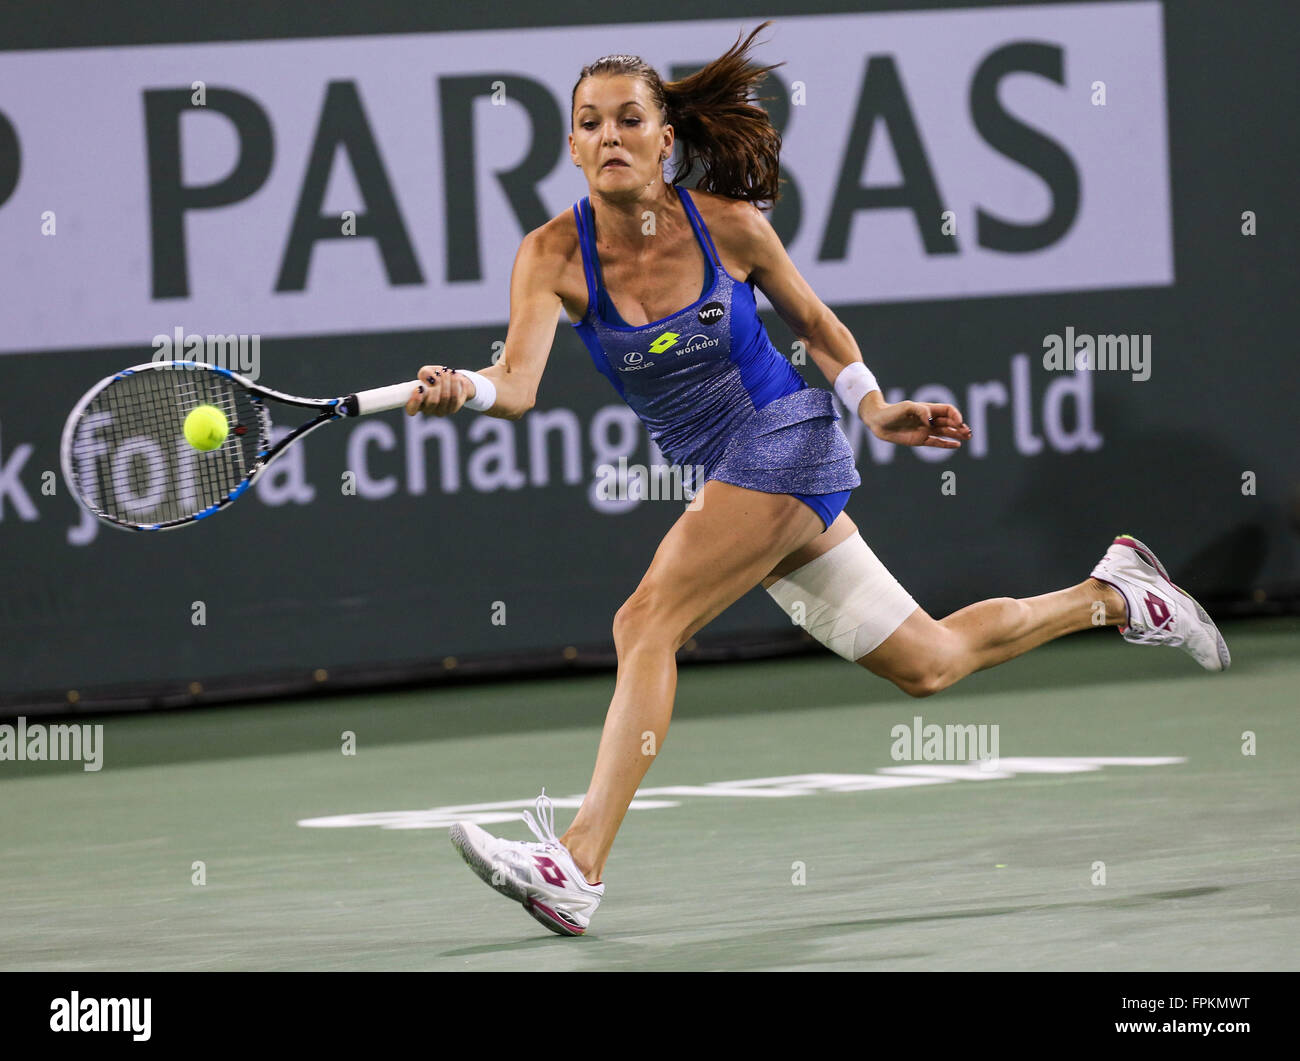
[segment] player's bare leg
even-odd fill
[[[1115,625],[1125,622],[1126,606],[1119,592],[1105,583],[1091,578],[1073,587],[1025,599],[995,598],[973,604],[937,621],[919,607],[879,647],[857,660],[859,665],[891,681],[913,696],[926,696],[946,688],[970,673],[997,665],[1055,638],[1094,626]],[[852,535],[858,528],[843,512],[823,535],[783,560],[763,581],[764,587],[800,567]]]
[[[782,559],[825,532],[821,520],[811,508],[789,495],[760,493],[712,480],[698,493],[695,510],[686,510],[666,535],[638,588],[618,612],[613,626],[619,665],[615,692],[607,715],[591,783],[577,816],[561,839],[590,883],[599,881],[616,834],[639,785],[663,743],[671,717],[677,677],[675,652],[695,633],[752,588]]]
[[[938,621],[919,608],[879,647],[856,661],[871,672],[888,679],[913,696],[927,696],[946,688],[973,672],[1000,664],[1048,641],[1091,627],[1124,623],[1126,612],[1121,596],[1112,588],[1091,578],[1075,586],[1030,598],[995,598],[972,604]]]

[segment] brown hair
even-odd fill
[[[774,203],[779,197],[779,155],[782,137],[765,110],[750,103],[750,93],[781,63],[760,67],[750,62],[747,54],[754,37],[772,22],[761,23],[741,44],[740,37],[728,51],[695,73],[674,82],[663,83],[657,71],[638,56],[619,54],[605,56],[582,68],[571,98],[571,116],[578,86],[591,75],[620,75],[636,77],[645,83],[666,124],[672,125],[684,152],[671,182],[678,185],[698,160],[703,170],[698,189],[746,201]]]

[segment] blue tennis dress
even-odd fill
[[[594,218],[588,197],[574,204],[589,302],[583,319],[573,324],[596,365],[642,422],[664,456],[682,470],[683,483],[698,491],[711,478],[761,492],[791,494],[815,510],[828,528],[860,481],[849,442],[839,428],[829,390],[809,387],[771,342],[757,312],[752,282],[736,282],[723,267],[704,222],[686,188],[676,188],[706,260],[706,285],[698,301],[670,316],[641,327],[630,326],[621,318],[604,288],[595,242]]]

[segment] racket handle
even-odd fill
[[[414,390],[423,385],[419,380],[406,383],[393,385],[358,392],[344,401],[350,415],[365,415],[404,407]]]

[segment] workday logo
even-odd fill
[[[698,334],[690,337],[685,346],[676,353],[678,357],[693,354],[719,345],[720,339]]]

